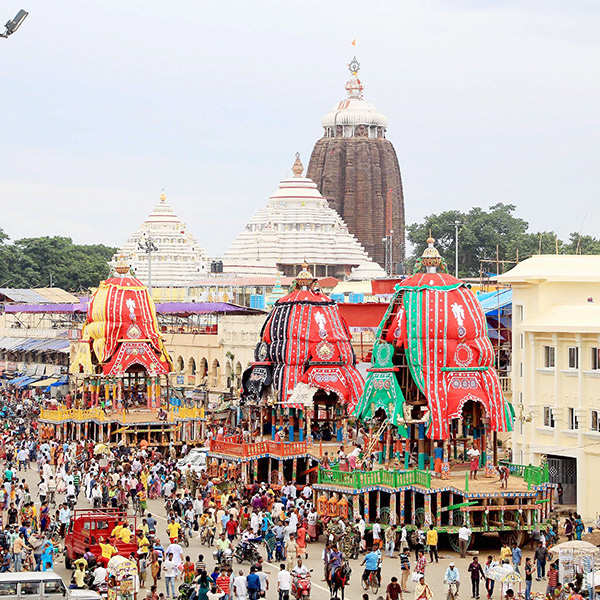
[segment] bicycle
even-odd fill
[[[370,571],[367,579],[361,578],[361,583],[362,587],[366,592],[370,589],[373,594],[378,594],[380,586],[380,583],[378,575],[376,571]]]
[[[459,590],[459,584],[456,582],[451,582],[447,584],[448,586],[448,590],[446,598],[446,600],[455,600],[458,598]]]

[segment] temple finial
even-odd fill
[[[296,153],[294,162],[292,168],[293,174],[294,172],[294,177],[301,177],[304,169],[303,165],[300,159],[300,154]]]

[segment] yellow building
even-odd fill
[[[547,457],[551,481],[562,484],[562,504],[576,507],[585,521],[595,520],[598,512],[598,496],[600,485],[596,476],[600,471],[600,256],[564,255],[539,255],[525,260],[499,278],[500,283],[509,283],[513,289],[512,365],[513,395],[516,417],[512,438],[513,462],[538,465],[543,456]]]

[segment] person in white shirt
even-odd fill
[[[304,487],[301,493],[302,497],[307,501],[311,499],[313,495],[313,491],[310,485],[307,483]]]
[[[381,530],[380,519],[377,517],[372,527],[373,546],[378,548],[381,544]]]
[[[470,528],[464,525],[459,528],[458,535],[459,546],[460,550],[461,558],[465,558],[467,549],[472,532],[471,532]]]
[[[98,565],[93,572],[94,579],[92,585],[97,587],[102,585],[106,582],[107,574],[107,570],[102,564],[98,564]]]
[[[366,548],[365,531],[366,533],[366,523],[362,516],[356,519],[356,525],[358,529],[360,536],[360,542],[361,550],[365,550]]]
[[[277,578],[278,584],[279,600],[289,600],[289,594],[291,587],[291,576],[290,572],[285,569],[285,564],[281,563],[280,566],[280,570]]]
[[[238,571],[238,576],[235,577],[233,581],[233,597],[239,600],[244,600],[248,597],[247,583],[247,579],[242,570]]]
[[[173,555],[167,552],[167,560],[163,561],[162,568],[163,574],[165,578],[166,594],[166,598],[176,598],[175,585],[175,580],[179,572],[178,566],[173,562]]]
[[[296,566],[292,569],[292,574],[298,576],[302,576],[308,574],[308,569],[303,564],[302,558],[298,558]]]

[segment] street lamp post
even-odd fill
[[[151,297],[152,295],[152,272],[151,268],[152,260],[152,253],[158,251],[158,248],[150,236],[145,234],[142,240],[138,242],[138,249],[142,251],[147,255],[148,261],[148,287]]]
[[[11,35],[16,32],[23,22],[29,13],[21,8],[12,20],[9,20],[5,25],[5,33],[0,33],[0,37],[7,38]]]
[[[458,229],[460,224],[461,223],[457,220],[454,221],[455,229],[455,276],[458,280],[458,253],[459,249],[458,242]]]
[[[382,240],[384,247],[384,268],[388,276],[392,276],[394,271],[393,266],[393,230],[390,230],[388,234]]]

